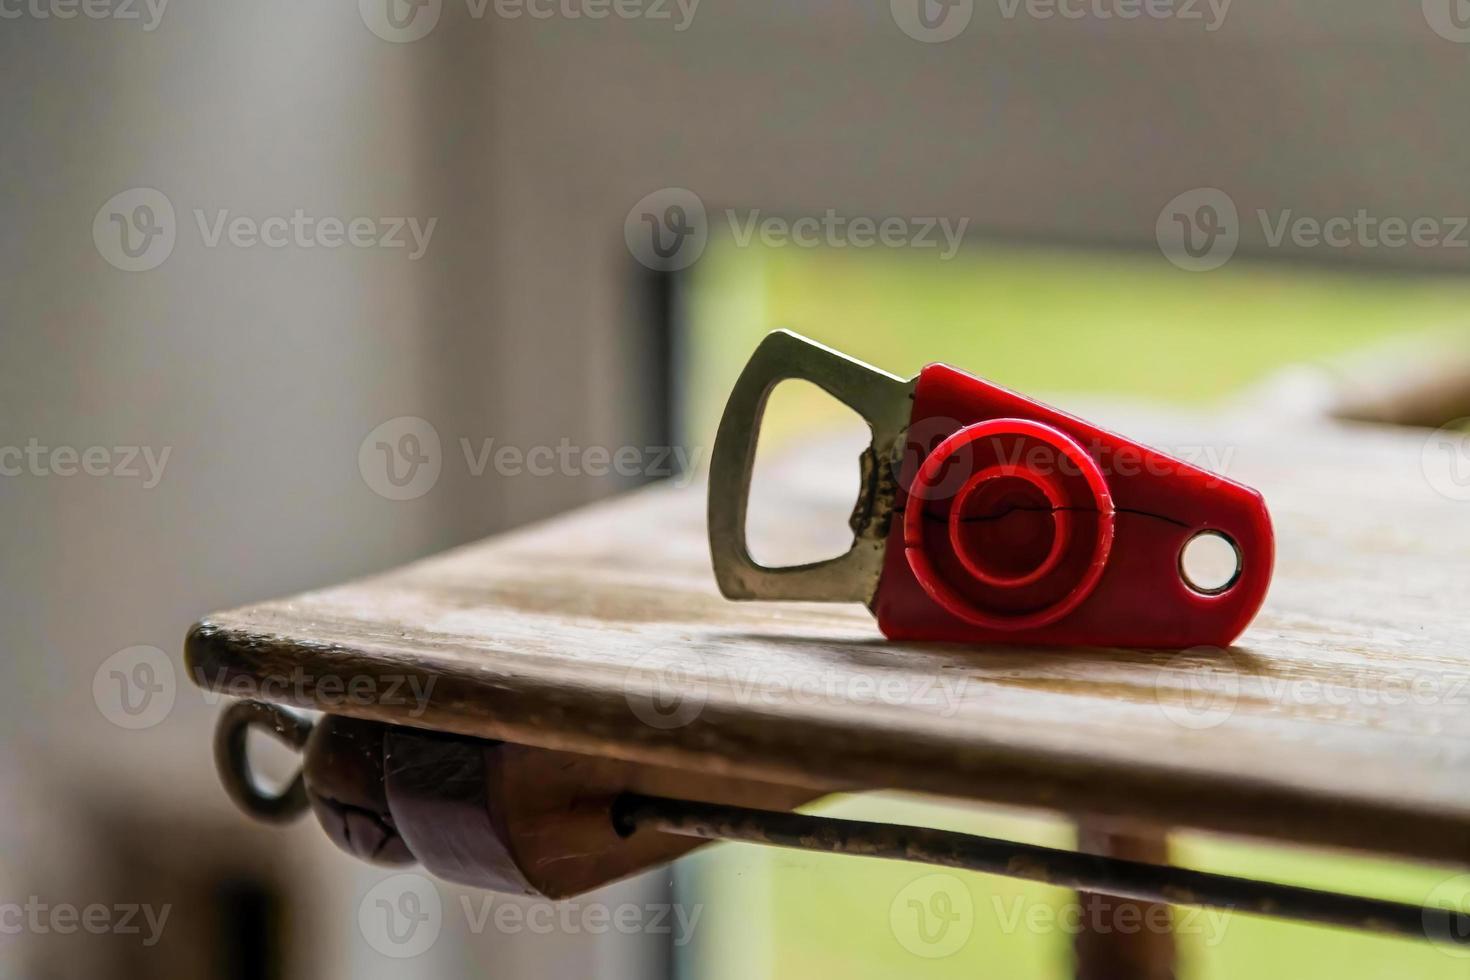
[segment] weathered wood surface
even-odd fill
[[[1183,653],[1090,649],[1031,650],[887,644],[861,606],[730,603],[715,593],[705,541],[703,488],[655,488],[348,585],[211,616],[191,634],[187,656],[201,682],[239,694],[275,677],[263,694],[363,717],[717,773],[835,788],[895,788],[1470,864],[1470,504],[1438,494],[1424,474],[1425,431],[1242,419],[1212,421],[1093,409],[1098,420],[1167,450],[1193,455],[1207,447],[1231,476],[1265,492],[1278,529],[1278,573],[1265,610],[1233,650]],[[817,452],[785,467],[751,505],[754,526],[781,516],[785,544],[841,540],[841,511],[829,505],[854,483],[852,455]]]

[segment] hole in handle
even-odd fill
[[[1197,533],[1186,541],[1179,554],[1179,574],[1184,583],[1191,591],[1203,596],[1216,596],[1226,593],[1239,581],[1243,568],[1243,561],[1238,544],[1222,531],[1206,530]]]

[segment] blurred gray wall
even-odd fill
[[[702,0],[684,31],[673,20],[502,17],[447,0],[427,37],[395,44],[367,28],[375,0],[234,5],[172,2],[152,31],[140,21],[42,18],[13,5],[0,23],[0,447],[145,447],[170,453],[161,481],[26,472],[0,478],[0,705],[8,729],[0,758],[0,800],[13,819],[0,829],[0,898],[38,892],[71,902],[157,899],[204,862],[295,888],[292,975],[364,976],[396,967],[362,946],[351,918],[374,874],[335,856],[313,829],[256,830],[229,810],[210,770],[208,737],[216,710],[182,680],[179,639],[204,612],[355,576],[589,500],[628,480],[473,476],[458,443],[640,445],[663,430],[650,401],[660,357],[642,270],[623,243],[624,218],[642,195],[667,186],[689,187],[712,208],[758,206],[770,212],[969,216],[972,234],[1152,249],[1159,209],[1181,190],[1219,186],[1246,209],[1418,216],[1470,215],[1470,128],[1463,126],[1469,48],[1432,31],[1419,0],[1237,0],[1215,32],[1189,21],[1006,18],[996,2],[975,2],[971,23],[952,41],[922,44],[899,30],[889,3]],[[385,248],[208,247],[194,214],[290,215],[298,207],[315,216],[439,219],[423,258]],[[647,970],[662,954],[650,938],[456,937],[432,957],[450,974],[494,958],[498,976],[538,975],[554,955],[569,975]],[[93,241],[93,219],[115,193],[155,187],[176,209],[176,247],[159,267],[135,273],[113,267]],[[400,415],[428,419],[442,440],[440,480],[415,500],[387,500],[358,469],[363,438]],[[161,723],[134,731],[110,723],[93,683],[111,654],[141,644],[171,656],[176,703]],[[20,936],[0,952],[66,975],[133,975],[156,963],[116,945]],[[1463,270],[1462,251],[1413,249],[1311,252],[1307,258]],[[182,910],[167,939],[185,946],[207,924]],[[1266,254],[1258,227],[1245,226],[1242,250]]]

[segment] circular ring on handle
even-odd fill
[[[1024,466],[1002,463],[987,468],[969,478],[956,496],[948,518],[950,543],[962,565],[979,581],[998,587],[1019,588],[1039,581],[1059,564],[1071,534],[1072,520],[1061,491],[1055,481]],[[1049,504],[1054,532],[1049,550],[1040,563],[1030,571],[1015,575],[1007,575],[985,566],[983,556],[975,554],[973,548],[964,538],[965,504],[987,484],[1003,478],[1012,478],[1024,481],[1041,492]]]
[[[944,609],[971,624],[1000,631],[1035,629],[1052,624],[1077,608],[1095,588],[1107,563],[1115,530],[1115,511],[1106,481],[1096,461],[1072,438],[1053,426],[1030,420],[1002,418],[969,425],[950,435],[924,460],[909,490],[910,500],[904,514],[904,541],[907,561],[922,587]],[[1075,528],[1066,509],[1094,509],[1098,515],[1088,562],[1081,576],[1060,599],[1040,609],[1015,614],[983,609],[946,580],[928,553],[923,532],[924,511],[930,502],[941,498],[936,489],[944,478],[945,465],[966,447],[985,439],[1031,439],[1046,445],[1071,464],[1086,484],[1087,496],[1074,502],[1067,498],[1055,479],[1029,466],[1008,463],[990,467],[970,477],[957,494],[950,513],[948,542],[966,571],[984,584],[1002,588],[1018,588],[1037,583],[1055,573]],[[1052,546],[1036,570],[1010,578],[985,569],[962,545],[956,517],[963,501],[985,483],[1000,476],[1017,476],[1041,490],[1052,506],[1056,528]],[[991,472],[1011,466],[1015,472]]]

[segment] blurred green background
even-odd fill
[[[743,247],[716,238],[688,278],[682,407],[685,443],[709,447],[725,395],[760,337],[777,326],[793,329],[899,375],[910,376],[928,362],[945,361],[1028,394],[1119,396],[1200,410],[1252,398],[1250,388],[1292,364],[1323,363],[1402,337],[1454,328],[1464,320],[1470,288],[1456,280],[1237,262],[1203,275],[1177,270],[1155,253],[1092,252],[1006,245],[967,248],[948,262],[915,252]],[[680,975],[737,980],[758,976],[789,978],[1070,978],[1072,934],[1049,924],[1074,897],[1064,890],[962,872],[952,876],[969,896],[968,938],[950,955],[930,959],[907,948],[890,915],[901,915],[913,887],[933,871],[921,866],[722,844],[679,864],[680,901],[706,903],[697,941],[680,951]],[[1350,978],[1463,977],[1470,963],[1429,945],[1231,915],[1222,921],[1196,918],[1177,937],[1182,980],[1234,977]],[[1171,839],[1171,859],[1191,867],[1414,902],[1421,901],[1448,876],[1441,870],[1348,856],[1280,849],[1179,833]],[[814,809],[858,818],[917,823],[1057,846],[1073,846],[1074,832],[1066,820],[878,794],[830,799]],[[773,401],[761,448],[852,417],[813,386],[788,385]]]

